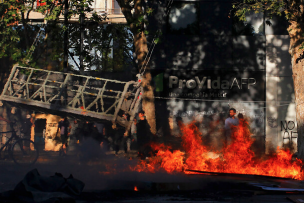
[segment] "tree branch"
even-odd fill
[[[27,12],[27,17],[26,18],[28,22],[29,19],[29,15],[30,13],[33,9],[34,5],[34,1],[32,1],[32,3],[31,7]]]
[[[124,15],[132,31],[133,28],[134,30],[134,23],[133,25],[134,19],[134,18],[131,12],[132,8],[129,4],[129,1],[127,0],[117,0],[118,3],[121,8],[122,12]]]

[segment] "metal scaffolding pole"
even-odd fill
[[[65,0],[65,5],[64,22],[65,28],[66,28],[64,32],[64,72],[67,72],[68,70],[68,52],[69,54],[68,45],[69,43],[68,42],[69,38],[68,40],[68,11],[69,7],[68,0]]]
[[[80,59],[79,57],[80,63],[80,74],[83,75],[84,73],[83,58],[84,58],[83,54],[84,56],[84,42],[83,44],[84,38],[84,20],[85,16],[84,13],[81,13],[80,16],[80,30],[81,34],[80,39]]]

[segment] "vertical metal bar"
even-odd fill
[[[42,102],[43,100],[43,96],[42,98],[41,90],[42,90],[44,97],[45,101],[46,100],[45,91],[45,85],[47,81],[50,74],[50,72],[48,72],[48,74],[46,78],[41,86],[30,98],[31,99],[35,99],[39,92],[39,95],[41,99]]]
[[[84,111],[86,109],[85,105],[85,101],[84,96],[85,95],[81,94],[82,103],[83,109]]]
[[[16,65],[14,65],[12,69],[9,77],[4,87],[4,89],[1,95],[1,96],[5,95],[5,94],[7,90],[11,80],[13,77],[15,72],[18,65],[17,63]]]
[[[30,80],[34,70],[32,68],[30,74],[28,77],[26,83],[26,99],[29,99],[29,85],[28,84]]]
[[[10,97],[13,93],[12,84],[12,83],[10,80],[9,84],[9,88],[8,86],[9,92]]]
[[[48,74],[43,84],[43,95],[45,103],[47,100],[46,95],[46,91],[45,86],[47,82],[51,72],[48,72]]]
[[[126,133],[128,135],[130,129],[132,124],[134,121],[135,114],[138,109],[140,103],[142,98],[142,95],[139,95],[139,97],[136,101],[136,98],[135,99],[136,102],[135,103],[134,109],[132,110],[130,120],[126,128],[125,134]],[[142,90],[142,88],[139,88],[139,90]]]
[[[19,73],[19,69],[16,69],[15,73],[12,79],[13,79],[13,80],[17,78],[15,77],[17,77]]]
[[[20,90],[23,89],[26,84],[25,82],[20,88],[16,91],[15,92],[13,95],[9,95],[13,97],[18,93],[19,93]],[[12,91],[12,90],[11,89],[11,91]]]
[[[67,104],[70,105],[74,108],[75,107],[77,102],[78,102],[78,98],[80,95],[83,87],[81,86],[79,86],[76,94],[72,100]]]
[[[58,96],[58,99],[55,103],[55,105],[57,105],[59,101],[61,98],[60,98],[62,94],[63,90],[64,89],[67,82],[70,76],[70,73],[68,73],[65,78],[64,82],[60,85],[60,92]]]
[[[115,122],[116,119],[119,111],[120,109],[125,96],[130,84],[130,82],[128,82],[125,84],[124,91],[122,92],[121,99],[120,97],[119,102],[116,108],[112,122]]]
[[[130,112],[132,110],[137,100],[135,99],[137,98],[139,94],[141,89],[139,88],[138,88],[135,94],[134,100],[133,101],[130,107]]]
[[[114,107],[116,107],[114,109],[116,110],[117,107],[114,106],[119,102],[119,100],[117,100],[103,113],[107,114],[107,112],[108,112]],[[118,94],[119,94],[119,93],[118,92]]]
[[[65,5],[64,20],[64,24],[66,28],[64,32],[64,72],[67,72],[68,66],[68,13],[69,5],[68,0],[65,0]]]
[[[80,73],[83,74],[84,72],[83,62],[84,56],[83,58],[84,52],[84,42],[83,44],[84,38],[84,17],[85,19],[84,13],[81,13],[80,16],[80,34],[81,32],[80,41],[80,59],[79,57],[80,63]]]
[[[83,93],[90,78],[87,77],[87,79],[82,89],[81,93],[82,105],[84,109],[86,109],[85,106],[85,100],[83,94]]]
[[[38,94],[42,88],[42,86],[29,98],[30,99],[35,99]]]
[[[104,108],[103,95],[108,81],[105,81],[105,85],[104,83],[101,95],[101,100],[100,100],[102,112],[104,112]]]
[[[88,104],[90,105],[86,108],[89,110],[95,103],[96,105],[98,100],[102,95],[101,96],[101,91],[100,89],[96,97],[91,104]],[[98,106],[98,105],[97,104],[97,106]]]

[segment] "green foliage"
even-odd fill
[[[299,49],[302,50],[304,49],[304,43],[303,41]]]
[[[152,15],[154,10],[142,1],[138,6],[134,5],[134,0],[117,0],[117,1],[119,5],[122,9],[129,9],[130,12],[129,15],[125,16],[129,25],[130,26],[133,33],[134,34],[140,33],[145,34],[149,34],[146,29],[149,24],[148,17]],[[139,7],[139,10],[135,11],[135,9],[138,9]]]
[[[20,71],[20,73],[26,75],[30,75],[31,71],[32,70],[21,68]]]
[[[304,5],[303,1],[293,0],[286,1],[278,0],[244,0],[233,4],[232,9],[229,16],[230,17],[232,12],[239,19],[246,22],[246,15],[253,12],[256,13],[266,13],[268,18],[272,18],[272,16],[279,16],[284,15],[286,19],[290,22],[295,22],[297,26],[295,28],[299,30],[294,30],[290,28],[288,31],[289,33],[294,32],[302,32],[304,29],[303,25]],[[304,35],[301,33],[296,33],[299,37],[299,42],[304,41]],[[304,44],[302,43],[299,49],[304,49]]]
[[[48,24],[45,29],[37,38],[37,34],[41,28],[41,25],[30,25],[29,23],[28,14],[33,11],[36,0],[23,0],[21,1],[9,0],[0,4],[0,58],[6,57],[10,59],[15,63],[19,63],[21,65],[36,67],[43,66],[49,66],[50,60],[60,64],[63,59],[63,33],[67,28],[58,22],[59,20],[59,16],[64,14],[65,4],[65,0],[53,1],[55,0],[44,0],[45,6],[39,6],[35,11],[44,14]],[[84,13],[85,14],[93,11],[90,6],[94,0],[69,0],[69,5],[68,18]],[[100,21],[105,20],[106,17],[97,15],[95,11],[89,19],[85,19],[86,21],[99,23]],[[32,43],[36,40],[38,41],[34,44]]]
[[[95,70],[102,71],[117,71],[122,69],[128,66],[132,66],[132,60],[133,42],[133,36],[128,26],[119,24],[103,25],[90,24],[85,27],[84,46],[84,61],[85,69],[89,70],[93,67]],[[77,59],[80,55],[80,45],[79,41],[80,25],[70,24],[69,29],[70,37],[69,35],[70,42],[70,46],[73,47],[73,57]],[[77,69],[75,66],[72,68]]]
[[[151,8],[147,8],[147,11],[146,12],[148,16],[152,15],[153,11],[153,9]]]
[[[63,40],[64,32],[68,30],[69,36],[69,49],[71,52],[70,60],[72,56],[78,61],[80,54],[80,28],[79,24],[70,24],[66,26],[59,22],[59,16],[64,15],[65,9],[65,4],[64,0],[55,1],[53,0],[43,0],[46,4],[37,8],[36,11],[45,14],[45,18],[48,22],[47,26],[39,25],[30,25],[27,16],[28,12],[32,12],[35,1],[31,0],[16,1],[10,0],[0,5],[0,13],[1,17],[0,26],[0,58],[4,57],[8,57],[15,63],[19,63],[20,65],[40,68],[43,67],[56,67],[56,70],[62,70],[63,66],[62,62],[64,57],[63,48]],[[69,6],[68,17],[69,19],[83,13],[91,13],[90,17],[85,18],[85,29],[84,50],[83,54],[84,58],[84,64],[86,69],[94,67],[98,70],[107,71],[120,70],[127,66],[132,66],[133,36],[128,26],[122,25],[99,25],[100,22],[107,18],[99,15],[90,8],[93,0],[69,0]],[[138,27],[143,27],[142,24],[146,22],[145,18],[143,15],[138,22]],[[37,35],[40,29],[43,30],[38,38]],[[152,14],[152,9],[148,9],[147,13]],[[38,41],[32,46],[35,39]],[[149,32],[144,30],[145,34]]]
[[[253,12],[256,13],[263,13],[266,11],[269,18],[270,18],[275,15],[282,16],[280,15],[285,14],[286,19],[290,20],[294,20],[296,16],[295,8],[297,9],[294,3],[298,1],[293,1],[271,0],[243,0],[243,1],[235,3],[234,3],[232,7],[235,12],[235,16],[237,16],[240,20],[245,21],[246,19],[246,14]]]
[[[0,37],[1,35],[0,42],[0,57],[6,57],[10,55],[11,55],[13,59],[18,60],[21,56],[23,51],[18,48],[20,38],[19,34],[19,30],[14,26],[16,28],[12,29],[11,26],[16,25],[16,21],[20,21],[21,17],[17,11],[17,7],[18,5],[16,2],[12,1],[5,1],[4,3],[0,4],[0,13],[1,17],[0,26]]]

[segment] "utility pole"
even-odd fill
[[[83,58],[84,52],[83,54],[84,50],[84,44],[83,46],[84,35],[84,21],[85,17],[84,13],[84,9],[83,9],[81,14],[80,15],[80,35],[81,33],[80,40],[80,59],[79,57],[80,63],[80,74],[83,75],[84,73],[83,59],[84,57]]]
[[[66,29],[65,28],[64,35],[64,72],[67,72],[68,70],[68,39],[69,41],[68,36],[68,11],[69,7],[68,0],[65,0],[65,4],[64,21],[64,25]]]

